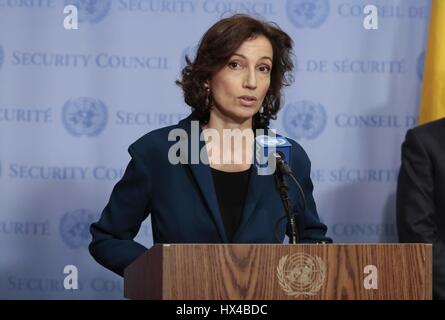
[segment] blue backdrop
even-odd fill
[[[128,161],[127,146],[140,136],[156,128],[176,123],[190,112],[182,100],[182,93],[174,82],[184,64],[184,54],[194,54],[196,45],[203,33],[220,18],[235,12],[257,15],[274,22],[291,35],[295,43],[295,83],[286,90],[282,111],[273,125],[277,131],[300,142],[311,157],[315,196],[321,218],[329,227],[329,235],[337,242],[396,242],[395,209],[395,189],[400,160],[400,145],[407,129],[415,125],[420,92],[430,4],[429,0],[100,0],[93,1],[30,0],[0,0],[0,298],[122,299],[123,280],[94,262],[86,249],[90,239],[88,227],[98,216],[107,202],[113,186],[119,180]],[[79,290],[68,291],[63,288],[63,267],[69,264],[77,265],[79,272]],[[379,8],[379,30],[363,29],[363,6],[373,4]],[[65,30],[63,7],[70,3],[79,6],[79,30]],[[147,220],[136,239],[148,247],[152,245],[150,224]]]

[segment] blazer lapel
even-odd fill
[[[264,176],[258,175],[257,169],[255,165],[256,164],[252,164],[247,193],[246,197],[240,225],[237,231],[234,236],[235,242],[238,236],[238,235],[242,233],[244,228],[249,224],[249,220],[252,216],[257,208],[259,200],[263,197],[267,196],[268,187],[272,188],[275,186],[271,182],[271,176]],[[270,188],[269,192],[274,192],[274,190]]]
[[[193,174],[201,191],[201,193],[211,213],[213,219],[215,223],[219,234],[224,243],[227,243],[228,241],[227,235],[226,235],[222,218],[217,200],[210,168],[209,166],[201,163],[199,164],[191,164],[190,166]]]
[[[197,152],[191,148],[192,140],[198,138],[199,142],[199,151],[204,149],[203,154],[208,160],[207,152],[205,146],[205,142],[199,139],[202,131],[199,125],[199,135],[194,137],[191,131],[191,121],[197,119],[192,115],[179,122],[179,126],[186,130],[189,138],[189,166],[193,175],[196,180],[205,201],[210,211],[217,228],[219,234],[224,243],[229,243],[225,230],[217,199],[212,176],[210,166],[201,162],[200,159],[198,164],[191,164],[191,152]],[[256,167],[253,163],[249,181],[248,188],[242,215],[240,225],[234,236],[234,242],[238,236],[249,223],[249,220],[254,213],[260,199],[267,196],[267,191],[269,187],[269,192],[275,192],[273,180],[272,176],[259,176]]]
[[[202,131],[200,126],[198,124],[199,132],[197,136],[192,134],[191,120],[196,120],[192,115],[181,121],[180,120],[179,126],[186,130],[189,139],[188,142],[189,154],[188,158],[189,162],[188,166],[191,168],[191,171],[198,185],[202,195],[208,207],[223,243],[227,243],[228,241],[218,203],[217,199],[210,167],[208,164],[202,163],[200,158],[197,164],[192,162],[192,156],[191,152],[198,152],[198,156],[203,149],[203,155],[208,159],[207,152],[205,146],[205,142],[199,139]],[[199,150],[193,150],[192,145],[192,139],[198,139],[199,143]],[[195,140],[194,143],[198,143]]]

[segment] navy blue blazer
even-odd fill
[[[191,136],[191,121],[196,119],[191,115],[176,125],[162,128],[149,132],[131,145],[128,149],[131,159],[122,178],[114,187],[109,200],[98,222],[92,224],[90,229],[93,239],[89,246],[90,254],[102,265],[122,276],[126,267],[147,250],[144,246],[134,241],[142,223],[151,212],[153,243],[229,243],[219,208],[209,165],[203,164],[182,164],[172,165],[168,159],[169,148],[177,141],[168,141],[169,132],[176,128],[182,128]],[[232,243],[283,243],[286,231],[286,219],[282,219],[276,228],[277,221],[285,215],[283,205],[275,187],[273,175],[261,176],[257,174],[255,166],[252,166],[246,199],[239,228],[235,234]],[[310,176],[310,160],[301,146],[289,138],[292,145],[292,155],[291,166],[305,193],[307,207],[299,224],[301,242],[312,243],[332,240],[325,236],[327,228],[319,219],[312,194],[313,186]],[[289,194],[295,209],[300,212],[302,207],[297,187],[289,180]],[[205,142],[199,141],[199,150],[205,147]]]

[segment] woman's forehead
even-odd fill
[[[259,36],[252,39],[248,39],[244,41],[236,51],[235,51],[233,55],[236,55],[246,59],[251,58],[261,59],[264,58],[269,58],[271,61],[273,57],[273,50],[271,42],[264,36]]]

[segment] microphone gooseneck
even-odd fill
[[[297,218],[298,214],[294,213],[293,206],[291,201],[289,197],[288,186],[285,176],[293,175],[289,167],[283,158],[278,154],[274,152],[274,156],[276,163],[276,169],[274,174],[276,186],[278,192],[283,203],[286,214],[288,220],[289,234],[289,242],[293,244],[298,243],[299,239],[298,229],[297,222]]]
[[[281,199],[286,214],[279,218],[275,225],[274,231],[277,242],[281,242],[281,237],[278,231],[278,227],[282,220],[287,218],[288,221],[286,230],[289,237],[289,243],[298,243],[299,239],[299,231],[300,217],[304,215],[307,206],[304,192],[298,181],[293,174],[290,165],[292,157],[291,151],[292,145],[284,136],[276,136],[274,131],[272,135],[263,135],[255,137],[255,162],[257,169],[258,175],[274,175],[276,189]],[[288,182],[286,176],[290,177],[296,185],[301,197],[301,206],[303,211],[299,213],[295,212],[289,194]]]

